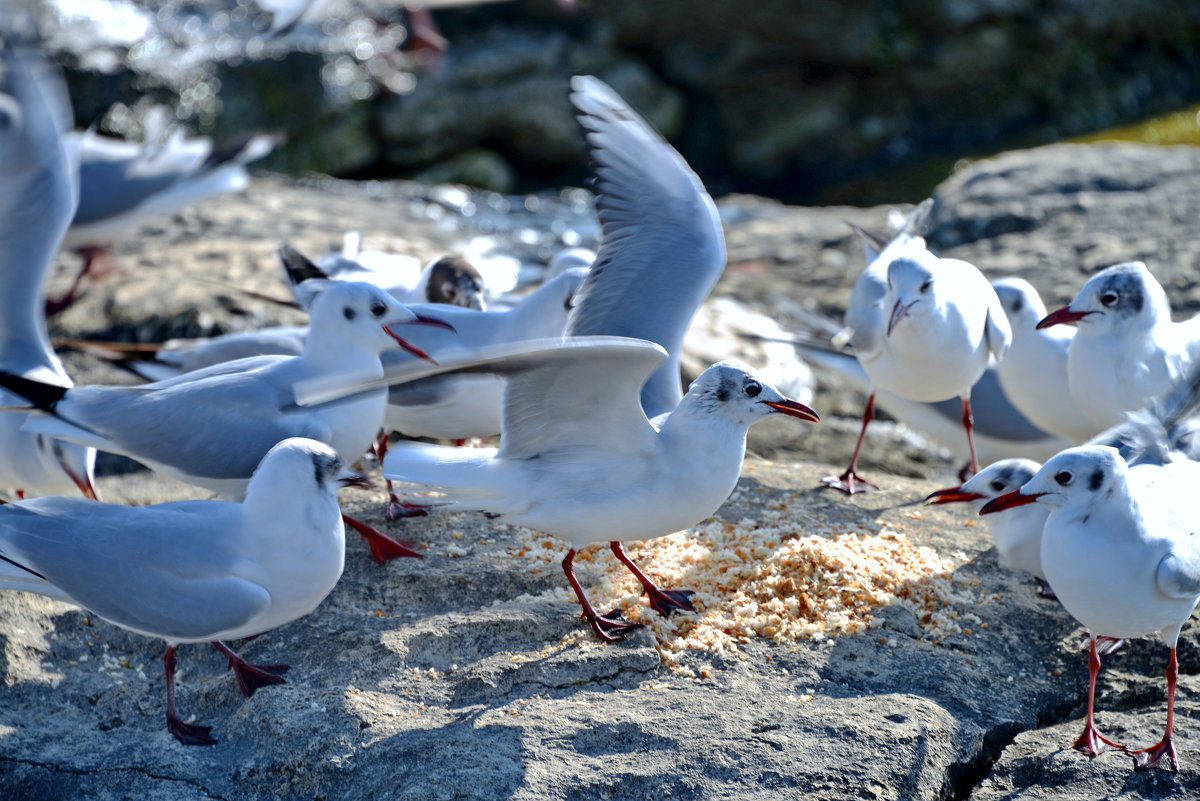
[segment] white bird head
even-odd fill
[[[1123,484],[1128,471],[1126,463],[1116,449],[1106,446],[1082,446],[1063,451],[1048,460],[1033,477],[1018,489],[995,498],[983,506],[979,514],[987,514],[1035,502],[1041,503],[1059,512],[1083,511],[1111,493],[1115,487]]]
[[[329,445],[307,438],[293,437],[282,441],[268,451],[253,474],[247,489],[246,498],[251,499],[257,495],[272,496],[284,491],[298,498],[318,496],[334,500],[338,490],[344,486],[364,486],[366,481],[365,477],[348,469],[341,457]]]
[[[310,309],[310,340],[334,341],[381,353],[397,345],[418,357],[428,359],[428,354],[400,337],[393,329],[397,326],[407,324],[435,325],[453,330],[450,324],[435,318],[416,314],[383,290],[368,284],[357,282],[328,282],[316,296]]]
[[[887,274],[888,289],[885,301],[885,309],[890,309],[886,332],[889,337],[898,323],[905,318],[929,313],[936,308],[936,291],[935,274],[929,259],[905,255],[894,259],[889,263]]]
[[[1046,308],[1036,288],[1024,279],[1010,277],[993,281],[992,284],[1014,332],[1033,330],[1046,314]]]
[[[705,370],[689,387],[687,397],[700,408],[714,414],[720,414],[747,428],[756,422],[772,414],[783,414],[811,422],[820,422],[819,415],[809,407],[786,397],[749,367],[740,363],[727,361],[714,364]]]
[[[1000,460],[981,470],[960,486],[937,491],[926,498],[926,502],[936,504],[980,502],[987,501],[1017,490],[1030,480],[1041,467],[1037,462],[1027,459],[1012,458]]]
[[[1039,329],[1058,324],[1077,322],[1081,324],[1080,330],[1104,333],[1120,330],[1147,330],[1162,320],[1170,321],[1170,310],[1165,291],[1142,262],[1129,262],[1110,267],[1091,277],[1068,306],[1050,313],[1037,324]]]

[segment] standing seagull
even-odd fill
[[[268,451],[248,484],[244,502],[188,501],[133,507],[56,496],[0,506],[0,588],[22,590],[76,603],[122,628],[166,640],[167,730],[184,745],[214,744],[210,727],[184,723],[176,711],[174,685],[176,646],[183,643],[211,642],[227,657],[245,696],[268,684],[282,684],[287,665],[250,665],[220,641],[253,636],[274,629],[311,612],[333,589],[344,568],[344,532],[335,493],[340,485],[363,482],[363,477],[345,471],[341,458],[329,447],[309,439],[290,438]]]
[[[924,239],[913,232],[915,222],[890,241],[855,282],[845,316],[846,334],[871,383],[860,432],[849,466],[842,475],[823,478],[825,484],[851,494],[875,486],[857,474],[857,461],[874,408],[876,389],[885,389],[909,400],[931,402],[961,397],[961,419],[967,438],[971,472],[978,472],[969,392],[988,366],[989,357],[1003,358],[1012,338],[1010,327],[994,290],[975,266],[961,260],[935,257],[926,247]]]
[[[1089,663],[1089,699],[1085,730],[1072,746],[1091,758],[1108,750],[1123,750],[1134,758],[1137,771],[1159,766],[1177,773],[1178,765],[1173,739],[1174,699],[1178,668],[1176,650],[1179,632],[1200,599],[1200,509],[1188,497],[1200,480],[1200,463],[1188,461],[1129,468],[1114,447],[1086,446],[1067,450],[1050,459],[1021,489],[992,500],[981,509],[982,515],[1038,501],[1050,509],[1043,535],[1042,562],[1046,576],[1063,606],[1091,632]],[[1122,638],[1155,634],[1171,648],[1166,674],[1168,693],[1167,718],[1163,739],[1153,746],[1132,751],[1100,734],[1094,722],[1094,695],[1100,661],[1096,651],[1097,634]]]
[[[74,384],[51,347],[46,328],[42,295],[48,271],[75,208],[76,191],[70,162],[60,137],[69,117],[65,86],[49,67],[29,54],[0,47],[0,157],[0,299],[0,371],[64,388]],[[90,498],[96,498],[93,482],[95,450],[21,430],[29,414],[22,411],[0,411],[0,487],[15,489],[18,494],[57,494],[78,491]],[[9,406],[23,404],[22,399],[0,389],[0,405]]]
[[[1038,292],[1029,282],[1018,278],[1007,278],[992,282],[1008,320],[1013,334],[1012,344],[1004,358],[996,363],[996,368],[1001,386],[1014,405],[1035,424],[1044,430],[1064,438],[1072,444],[1081,444],[1104,429],[1089,422],[1081,412],[1071,393],[1068,380],[1068,353],[1076,331],[1067,327],[1039,327],[1038,323],[1046,316],[1047,312]]]
[[[385,477],[442,489],[446,496],[434,502],[459,510],[477,510],[563,537],[572,545],[561,565],[597,638],[613,643],[641,626],[625,621],[617,611],[601,615],[591,606],[571,566],[578,547],[604,541],[641,583],[653,609],[663,615],[692,608],[687,590],[662,590],[624,554],[621,542],[663,536],[703,521],[720,507],[739,480],[748,427],[776,412],[816,423],[820,419],[812,409],[786,398],[744,365],[724,362],[709,367],[694,383],[675,409],[650,421],[639,398],[652,374],[668,361],[666,351],[651,342],[613,337],[583,337],[550,344],[542,350],[496,362],[491,368],[508,375],[500,449],[462,449],[418,444],[397,446],[385,458]]]
[[[1161,285],[1140,261],[1111,266],[1091,277],[1068,306],[1051,313],[1039,322],[1038,329],[1065,323],[1078,323],[1078,330],[1069,348],[1068,375],[1071,394],[1084,416],[1100,430],[1119,424],[1127,412],[1136,411],[1177,384],[1200,359],[1200,324],[1195,320],[1172,323],[1169,303]]]
[[[391,329],[401,324],[422,323],[445,325],[438,320],[414,314],[380,289],[364,284],[335,282],[315,300],[311,312],[311,329],[301,356],[264,356],[230,362],[143,386],[87,386],[68,389],[0,372],[0,385],[23,396],[47,414],[29,419],[24,428],[128,456],[186,483],[207,488],[228,499],[240,499],[259,460],[273,445],[290,436],[304,436],[327,443],[351,463],[368,449],[384,420],[387,390],[379,389],[339,404],[309,409],[292,407],[292,386],[299,381],[341,370],[382,377],[380,353],[394,346],[412,347]],[[397,556],[414,556],[416,552],[348,516],[345,520],[368,539],[374,557],[380,561]]]
[[[481,510],[564,537],[572,544],[561,565],[595,634],[604,641],[617,641],[638,627],[614,612],[597,614],[572,571],[577,547],[606,540],[617,557],[637,577],[659,614],[692,609],[688,591],[663,591],[626,556],[620,542],[662,536],[701,521],[717,509],[736,485],[744,456],[746,433],[751,424],[776,412],[816,422],[816,412],[785,397],[744,366],[722,362],[707,369],[683,396],[679,374],[679,350],[692,315],[716,282],[724,266],[724,238],[712,200],[682,158],[606,85],[591,77],[572,78],[572,93],[594,167],[603,241],[566,330],[569,335],[608,335],[595,342],[568,340],[544,353],[496,365],[510,376],[504,395],[500,449],[467,451],[414,445],[393,450],[385,462],[386,477],[443,488],[455,508]],[[612,335],[652,341],[613,340]]]

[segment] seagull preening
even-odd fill
[[[823,483],[851,494],[875,486],[857,473],[857,461],[874,409],[876,389],[885,389],[909,400],[931,402],[957,397],[961,398],[961,421],[966,434],[972,474],[979,469],[974,442],[970,390],[984,372],[991,357],[1003,358],[1012,337],[1007,319],[994,290],[975,266],[957,259],[940,258],[931,253],[915,230],[929,208],[927,200],[902,231],[881,249],[855,283],[845,315],[845,334],[871,383],[861,429],[848,467],[841,475],[826,477]]]
[[[343,571],[345,534],[335,492],[343,485],[363,483],[363,477],[346,470],[343,460],[328,446],[310,439],[290,438],[272,447],[254,472],[241,503],[205,500],[172,502],[139,507],[108,504],[82,499],[47,497],[0,506],[0,588],[22,590],[76,603],[119,627],[165,640],[166,728],[178,741],[189,745],[214,744],[210,727],[183,722],[176,709],[174,686],[176,646],[209,641],[227,657],[242,692],[248,696],[261,686],[284,683],[285,665],[256,665],[246,662],[221,641],[258,635],[307,615],[330,593]]]
[[[1041,560],[1046,577],[1062,605],[1090,631],[1089,698],[1085,730],[1072,747],[1091,757],[1109,750],[1125,751],[1133,757],[1137,771],[1159,766],[1174,772],[1179,769],[1173,739],[1175,690],[1178,670],[1176,648],[1180,630],[1200,599],[1200,509],[1191,498],[1200,480],[1200,462],[1184,461],[1129,468],[1116,449],[1104,446],[1086,446],[1067,450],[1052,458],[1022,488],[989,501],[981,510],[982,515],[1036,502],[1050,508],[1043,534]],[[1168,700],[1164,735],[1156,745],[1132,751],[1099,733],[1094,720],[1095,686],[1101,663],[1095,645],[1098,635],[1122,638],[1155,634],[1171,649],[1166,672]]]

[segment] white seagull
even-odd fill
[[[1042,535],[1049,509],[1036,505],[1025,505],[989,517],[989,531],[996,546],[999,562],[1003,566],[1030,574],[1038,581],[1040,596],[1054,597],[1047,582],[1041,561]],[[1029,481],[1041,467],[1040,463],[1027,459],[1004,459],[984,468],[960,486],[936,491],[927,497],[926,501],[933,504],[968,503],[977,511],[992,499],[1017,490]]]
[[[243,502],[185,501],[134,507],[60,497],[47,497],[0,506],[0,588],[31,592],[76,603],[115,625],[168,642],[164,656],[167,730],[183,744],[214,744],[210,727],[184,723],[176,711],[174,685],[176,646],[185,643],[211,642],[227,657],[243,693],[248,696],[261,686],[282,683],[286,665],[253,665],[240,658],[221,641],[261,634],[308,614],[330,593],[343,571],[344,531],[335,494],[340,486],[365,480],[346,471],[340,457],[330,447],[310,439],[292,438],[279,443],[267,453],[249,481]]]
[[[45,323],[43,293],[46,276],[75,208],[76,196],[73,169],[60,137],[70,115],[65,87],[48,65],[28,54],[0,48],[3,70],[0,81],[0,233],[0,371],[68,389],[73,383],[51,346]],[[95,450],[21,430],[29,415],[25,411],[0,410],[0,486],[16,490],[19,496],[78,492],[95,499],[93,478]],[[0,406],[18,406],[26,403],[22,398],[0,389]]]
[[[981,509],[981,515],[1035,502],[1050,508],[1043,535],[1041,560],[1046,577],[1064,607],[1091,632],[1088,709],[1085,730],[1072,746],[1091,758],[1107,750],[1124,750],[1134,758],[1137,771],[1157,766],[1176,772],[1178,764],[1173,741],[1174,699],[1177,674],[1176,644],[1181,629],[1200,599],[1200,509],[1189,496],[1200,481],[1200,462],[1185,461],[1129,468],[1116,449],[1104,446],[1086,446],[1067,450],[1049,460],[1032,479],[1016,491],[993,499]],[[1096,635],[1124,638],[1155,634],[1171,649],[1166,674],[1168,693],[1167,718],[1163,739],[1155,745],[1132,751],[1098,733],[1094,719],[1095,684],[1101,661],[1096,652]]]
[[[294,407],[292,388],[297,382],[341,370],[382,377],[381,353],[394,346],[413,347],[391,329],[402,324],[420,323],[446,325],[439,320],[415,314],[380,289],[359,283],[333,283],[312,305],[310,334],[300,357],[266,356],[230,362],[163,381],[140,386],[93,386],[66,388],[0,372],[0,385],[23,396],[47,414],[29,418],[25,429],[128,456],[181,481],[210,489],[227,499],[240,499],[259,460],[276,443],[291,436],[305,436],[330,444],[348,463],[356,460],[369,448],[382,424],[386,406],[387,390],[379,389],[337,404],[307,409]],[[399,555],[415,555],[412,550],[349,517],[347,521],[369,540],[374,557],[381,561]]]
[[[389,478],[441,489],[446,496],[434,502],[458,510],[479,510],[512,523],[543,530],[566,539],[572,545],[561,565],[597,637],[614,642],[640,626],[624,621],[618,612],[597,614],[574,575],[572,564],[577,549],[591,543],[609,542],[614,554],[635,574],[649,597],[651,607],[664,616],[677,609],[690,610],[689,592],[660,590],[624,553],[620,542],[663,536],[703,521],[723,503],[739,480],[748,427],[776,412],[814,422],[820,420],[813,410],[785,397],[743,365],[721,362],[704,371],[673,411],[650,422],[638,397],[654,372],[669,361],[665,350],[651,342],[611,337],[584,337],[555,343],[545,349],[493,363],[492,368],[508,375],[500,449],[465,449],[416,444],[394,447],[385,460],[384,474]]]
[[[890,241],[855,282],[845,315],[845,334],[871,382],[862,427],[848,468],[839,476],[826,477],[823,483],[851,494],[875,486],[857,474],[857,459],[873,412],[876,389],[884,389],[909,400],[931,402],[957,397],[961,398],[961,421],[966,433],[971,472],[979,470],[972,433],[973,425],[969,391],[987,368],[990,357],[1003,358],[1011,340],[1011,330],[994,290],[976,267],[962,260],[935,257],[926,247],[924,239],[913,232],[915,222]]]
[[[573,338],[543,352],[496,363],[495,368],[509,375],[504,397],[500,448],[461,450],[416,445],[394,449],[385,460],[386,477],[442,488],[454,508],[480,510],[564,537],[572,544],[561,565],[596,635],[606,642],[621,639],[636,627],[613,612],[600,616],[591,606],[572,569],[576,549],[588,543],[608,541],[615,555],[636,575],[659,614],[692,607],[686,591],[662,591],[625,555],[620,542],[665,535],[703,520],[719,507],[736,485],[744,456],[746,431],[753,423],[777,412],[816,422],[816,412],[785,397],[745,366],[722,362],[707,369],[683,396],[677,363],[683,337],[694,312],[717,281],[724,266],[724,240],[714,204],[684,160],[606,85],[591,77],[572,78],[573,95],[594,167],[603,241],[566,330]]]
[[[1068,306],[1048,314],[1038,325],[1039,329],[1065,323],[1076,323],[1079,329],[1071,342],[1068,359],[1068,376],[1071,393],[1080,411],[1095,428],[1102,430],[1121,423],[1125,413],[1141,409],[1152,399],[1168,391],[1193,369],[1200,358],[1200,321],[1173,322],[1165,291],[1142,262],[1130,262],[1110,267],[1091,277]]]
[[[1068,379],[1068,353],[1076,330],[1063,326],[1039,328],[1038,323],[1048,314],[1037,290],[1027,281],[1017,278],[1006,278],[991,282],[1011,325],[1013,337],[1008,353],[995,364],[1000,383],[1012,403],[1030,420],[1041,429],[1066,439],[1072,445],[1080,444],[1099,433],[1105,426],[1097,427],[1083,415],[1070,390]]]

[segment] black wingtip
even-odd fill
[[[328,275],[309,259],[297,250],[287,243],[282,243],[278,250],[278,254],[289,281],[294,285],[298,285],[304,281],[314,279],[328,279]]]
[[[50,412],[54,407],[65,395],[70,388],[32,380],[15,374],[0,372],[0,386],[21,396],[40,410]]]

